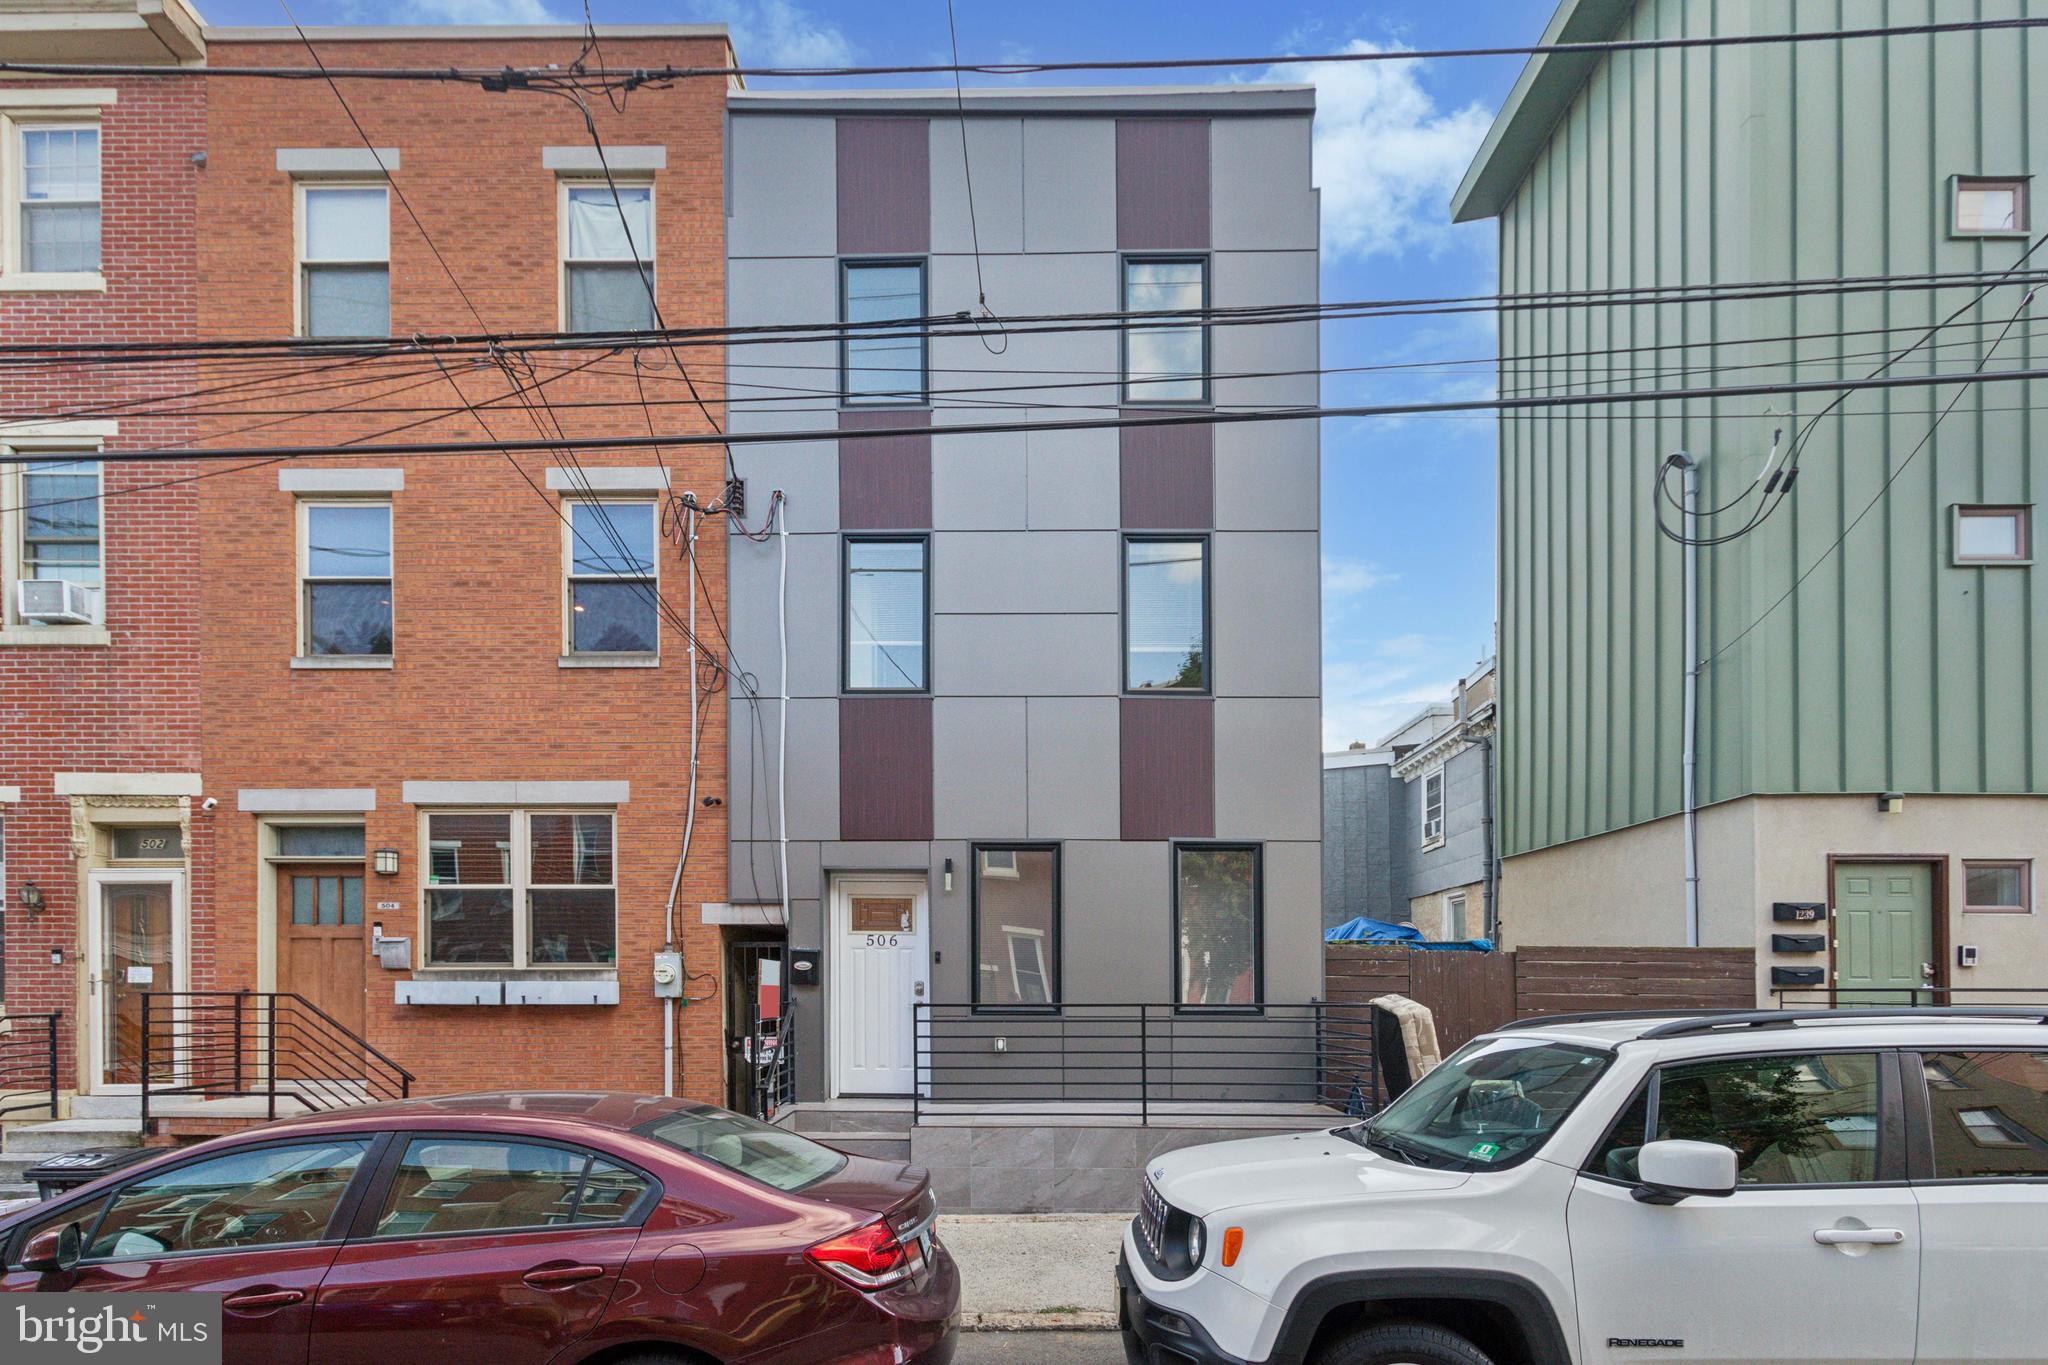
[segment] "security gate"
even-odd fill
[[[727,1074],[728,1108],[766,1120],[793,1099],[793,1032],[786,974],[786,944],[780,939],[736,940],[728,945],[726,1027],[729,1062]]]

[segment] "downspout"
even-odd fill
[[[1490,939],[1498,939],[1499,922],[1498,895],[1498,864],[1495,848],[1495,808],[1493,742],[1491,733],[1474,737],[1474,742],[1481,748],[1482,764],[1482,818],[1484,865],[1484,906],[1482,923]]]
[[[1686,947],[1699,947],[1701,938],[1697,828],[1697,791],[1696,786],[1698,677],[1700,672],[1697,611],[1698,545],[1697,527],[1698,461],[1682,450],[1670,458],[1682,471],[1683,543],[1683,648],[1684,662],[1682,718],[1682,837],[1684,845]]]

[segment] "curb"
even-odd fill
[[[1005,1312],[964,1313],[960,1329],[971,1332],[1092,1331],[1116,1331],[1117,1317],[1113,1311],[1083,1311],[1074,1313],[1027,1313]]]

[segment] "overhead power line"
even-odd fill
[[[863,65],[770,66],[667,66],[655,68],[568,67],[333,67],[327,71],[333,78],[468,84],[495,92],[529,88],[640,89],[688,79],[842,78],[847,77],[971,74],[1017,76],[1072,72],[1190,70],[1272,66],[1433,61],[1482,58],[1593,55],[1647,51],[1692,50],[1874,39],[1906,38],[2038,28],[2048,24],[2044,18],[2004,18],[1766,33],[1439,48],[1200,57]],[[304,80],[322,78],[305,68],[288,66],[218,66],[187,67],[0,61],[0,74]],[[336,41],[347,42],[346,29],[333,34]]]

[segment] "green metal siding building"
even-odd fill
[[[1536,57],[1523,74],[1453,204],[1457,219],[1497,217],[1503,294],[1590,291],[1574,306],[1512,306],[1501,315],[1502,396],[1714,389],[1865,377],[1961,309],[1891,376],[2037,367],[2047,361],[2048,296],[2024,305],[2028,284],[1907,279],[2020,265],[2048,214],[2025,221],[2026,181],[2048,162],[2048,30],[2008,30]],[[1973,914],[2020,879],[2030,909],[2033,857],[2048,856],[2047,602],[2028,554],[1992,564],[1958,564],[1957,508],[2027,508],[2048,478],[2038,382],[1862,390],[1809,427],[1793,492],[1750,535],[1698,552],[1698,845],[1702,942],[1759,945],[1761,987],[1773,968],[1819,967],[1855,984],[1899,984],[1887,962],[1932,985],[2048,984],[2048,964],[2030,916]],[[1834,398],[1830,393],[1695,397],[1505,413],[1500,422],[1501,829],[1505,931],[1515,942],[1684,942],[1681,832],[1686,550],[1657,529],[1658,469],[1677,450],[1698,460],[1700,484],[1701,534],[1734,530],[1760,502],[1744,489]],[[1810,32],[2048,15],[2047,0],[1564,0],[1544,43]],[[1849,883],[1912,881],[1908,861],[1934,868],[1900,932],[1830,931],[1823,957],[1769,952],[1774,902],[1839,902]],[[2013,181],[2011,227],[1986,232],[1956,218],[1958,177]],[[1641,290],[1721,285],[1715,301],[1645,303]],[[1980,945],[1979,968],[1959,966],[1963,945]],[[1901,809],[1880,812],[1880,793],[1903,794]]]

